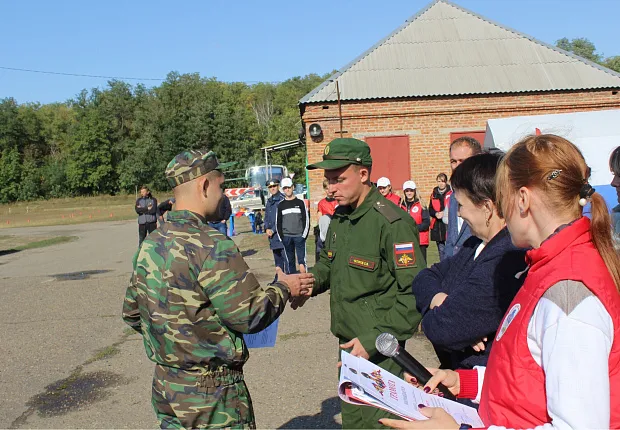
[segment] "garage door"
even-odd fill
[[[376,182],[378,178],[384,176],[389,178],[392,184],[393,189],[398,190],[402,190],[402,184],[409,179],[411,170],[410,161],[409,136],[387,136],[385,137],[367,137],[366,141],[370,147],[373,161],[373,166],[371,174],[371,181]]]

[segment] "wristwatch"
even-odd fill
[[[463,423],[462,422],[459,428],[459,430],[465,430],[472,429],[472,425],[467,424]]]

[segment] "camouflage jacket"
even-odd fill
[[[168,222],[148,236],[134,257],[132,278],[123,304],[123,320],[142,335],[147,356],[156,363],[188,370],[213,369],[223,366],[230,367],[242,367],[249,355],[242,334],[258,332],[271,324],[283,311],[289,296],[288,289],[279,283],[262,288],[248,267],[234,242],[206,224],[204,219],[190,211],[173,211],[168,213]]]

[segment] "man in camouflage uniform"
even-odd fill
[[[380,194],[370,181],[372,162],[369,146],[365,142],[350,138],[336,138],[325,147],[323,161],[306,167],[310,169],[325,169],[324,175],[328,182],[328,191],[338,201],[319,260],[311,270],[317,281],[310,294],[316,295],[331,289],[331,331],[339,339],[340,347],[355,356],[360,356],[397,375],[402,374],[402,370],[393,360],[378,353],[375,344],[376,337],[385,331],[393,334],[403,345],[410,338],[421,320],[411,288],[413,278],[427,265],[419,248],[419,237],[416,225],[410,216]],[[379,428],[378,418],[395,417],[380,409],[341,402],[343,428]]]
[[[168,213],[168,222],[149,235],[134,258],[134,269],[123,307],[123,320],[142,335],[147,356],[156,363],[152,391],[152,402],[161,428],[255,428],[255,423],[251,400],[244,378],[242,368],[249,356],[242,334],[258,332],[271,324],[282,312],[289,298],[308,292],[314,282],[311,274],[286,275],[278,269],[278,281],[262,288],[247,266],[234,242],[206,224],[209,220],[216,219],[224,178],[214,152],[207,151],[186,151],[175,157],[166,168],[166,178],[174,190],[175,210]]]

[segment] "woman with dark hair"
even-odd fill
[[[440,173],[436,179],[438,185],[433,189],[429,205],[430,223],[430,239],[436,242],[439,254],[440,261],[444,259],[444,250],[447,232],[447,226],[443,221],[444,211],[446,210],[448,201],[452,193],[452,189],[448,183],[448,179],[446,173]]]
[[[614,176],[611,185],[616,188],[617,198],[619,204],[612,209],[612,222],[614,233],[614,237],[616,249],[620,249],[620,147],[617,147],[612,153],[609,161],[610,169]]]
[[[524,251],[513,246],[503,218],[498,213],[495,197],[495,176],[500,156],[496,154],[481,154],[469,158],[456,168],[452,176],[453,195],[451,204],[459,204],[459,214],[470,227],[474,236],[467,240],[459,253],[422,271],[413,281],[413,292],[416,297],[417,308],[423,314],[422,327],[424,332],[435,348],[443,368],[452,369],[486,364],[490,344],[502,318],[522,282],[519,275],[525,268]],[[485,344],[483,348],[472,346],[480,343]]]
[[[528,271],[526,280],[514,299],[497,333],[487,366],[469,370],[437,370],[425,388],[428,392],[441,382],[457,396],[480,401],[479,412],[485,427],[492,429],[620,429],[620,258],[613,246],[608,209],[603,198],[589,183],[590,170],[578,148],[564,138],[553,135],[539,135],[526,138],[513,146],[502,161],[497,174],[498,211],[504,214],[513,242],[518,246],[531,248],[527,253]],[[380,420],[385,425],[401,428],[460,429],[459,424],[441,408],[422,408],[422,413],[431,419],[418,422]],[[583,209],[590,202],[592,219],[583,216]]]

